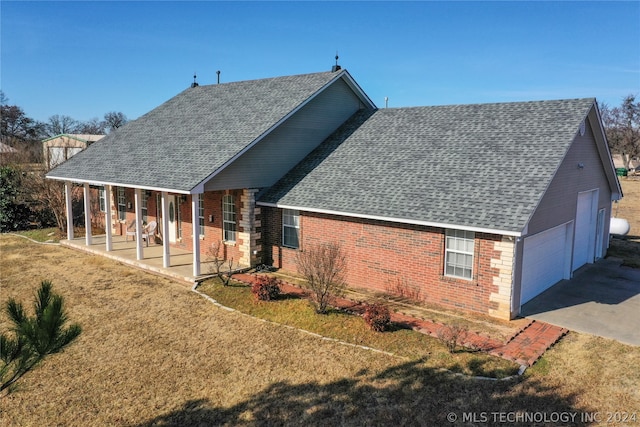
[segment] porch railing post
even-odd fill
[[[193,244],[193,273],[194,277],[200,276],[200,247],[199,214],[199,198],[200,194],[192,194],[191,197],[192,224],[193,236],[192,240]]]
[[[106,248],[105,248],[108,252],[113,250],[112,233],[112,229],[111,216],[112,214],[111,210],[112,190],[112,185],[104,185],[105,198],[105,222],[106,244]]]
[[[170,245],[169,238],[168,197],[168,193],[163,191],[161,194],[161,201],[162,223],[162,232],[163,254],[163,268],[170,268]]]
[[[134,190],[135,210],[135,223],[136,235],[135,233],[136,241],[136,255],[138,261],[144,259],[143,253],[142,238],[142,234],[143,230],[141,212],[141,206],[142,198],[141,189],[137,188]]]
[[[91,225],[90,196],[90,189],[88,183],[84,183],[83,188],[84,207],[85,227],[85,241],[87,246],[91,245],[92,242]]]
[[[72,183],[69,181],[65,181],[65,207],[67,223],[67,240],[74,240],[73,220],[72,201]]]

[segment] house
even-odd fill
[[[105,135],[79,134],[62,134],[48,138],[42,141],[43,145],[43,160],[48,170],[51,169],[72,157],[72,156],[85,149],[94,142],[102,139]]]
[[[626,159],[620,154],[612,154],[613,162],[615,168],[625,168],[625,170],[627,166]],[[628,164],[629,170],[633,171],[640,167],[640,159],[636,158],[630,158]]]
[[[384,109],[378,109],[346,70],[195,87],[188,89],[49,172],[48,178],[66,181],[68,193],[73,183],[84,185],[87,199],[89,184],[105,187],[106,215],[113,227],[107,227],[106,250],[110,250],[113,235],[124,234],[128,223],[155,220],[161,225],[164,267],[171,266],[171,248],[184,247],[193,253],[193,277],[200,275],[200,257],[216,242],[223,242],[224,255],[250,267],[264,262],[295,273],[295,255],[309,245],[337,240],[348,253],[348,285],[385,292],[407,292],[433,303],[508,319],[518,316],[521,305],[584,265],[606,255],[611,202],[622,197],[595,99],[587,99]],[[137,259],[144,259],[142,239],[136,236]]]

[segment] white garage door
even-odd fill
[[[49,168],[52,168],[62,163],[66,160],[65,157],[65,151],[64,147],[49,147]]]
[[[584,192],[578,194],[575,228],[574,252],[573,256],[572,271],[576,270],[585,264],[594,261],[594,254],[596,235],[597,191]]]
[[[567,236],[569,228],[566,223],[524,239],[523,260],[521,288],[521,304],[525,303],[541,293],[556,283],[569,275],[568,270],[570,250],[566,246],[571,243]]]

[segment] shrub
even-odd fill
[[[346,286],[345,278],[347,265],[346,254],[339,243],[330,242],[313,245],[308,245],[304,251],[299,251],[296,256],[297,271],[303,276],[307,283],[307,287],[311,292],[313,304],[317,313],[322,314],[327,313],[327,308],[330,302],[336,297],[342,295]]]
[[[468,330],[464,327],[460,325],[455,324],[451,325],[443,325],[443,327],[438,330],[437,334],[439,339],[443,341],[447,348],[450,353],[454,353],[458,345],[462,345],[468,334]]]
[[[385,306],[381,304],[374,304],[368,306],[365,310],[364,319],[368,326],[373,330],[377,332],[383,332],[389,327],[390,323],[390,314],[389,309]]]
[[[267,301],[276,299],[280,295],[281,291],[280,286],[280,280],[274,277],[264,275],[256,276],[256,280],[252,286],[251,290],[256,299],[262,301]]]

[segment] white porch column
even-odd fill
[[[163,267],[166,268],[170,267],[170,253],[169,230],[168,207],[168,193],[163,191],[161,194],[162,230],[163,256]]]
[[[111,209],[112,191],[112,185],[104,185],[105,199],[105,221],[106,243],[106,251],[112,251],[113,247],[112,238],[112,213]]]
[[[84,207],[85,225],[85,240],[87,246],[91,245],[92,241],[91,226],[90,198],[90,189],[88,183],[84,183],[83,188]]]
[[[192,221],[193,237],[192,239],[193,243],[193,273],[194,277],[200,276],[200,254],[199,211],[199,203],[198,203],[200,194],[191,194],[191,201]]]
[[[145,257],[143,255],[142,236],[143,227],[142,225],[141,208],[142,198],[141,189],[137,188],[134,190],[135,208],[136,245],[136,254],[137,260],[141,260]]]
[[[72,198],[72,183],[66,180],[65,185],[65,205],[67,224],[67,240],[73,240],[74,236],[73,223]]]

